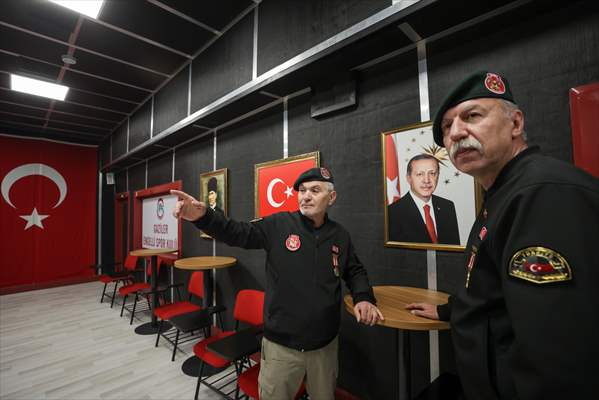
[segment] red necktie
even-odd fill
[[[432,243],[436,243],[438,242],[434,223],[430,214],[430,206],[428,205],[424,205],[425,218],[426,222],[427,229],[432,242]]]

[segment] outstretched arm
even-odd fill
[[[190,221],[195,221],[202,217],[206,214],[206,204],[197,200],[192,196],[182,191],[176,190],[170,190],[171,195],[176,195],[180,198],[177,202],[173,211],[173,216],[176,218],[181,218]]]

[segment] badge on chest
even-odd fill
[[[294,234],[290,234],[287,239],[286,238],[285,245],[286,247],[289,251],[294,252],[300,249],[301,245],[301,241],[299,235]]]

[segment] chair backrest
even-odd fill
[[[204,271],[194,271],[191,276],[188,285],[188,293],[192,294],[195,296],[203,299],[204,295]]]
[[[125,269],[131,271],[135,270],[137,266],[138,256],[128,255],[125,260],[124,265]]]
[[[255,326],[259,326],[263,324],[264,291],[246,289],[238,292],[235,303],[233,315],[235,320]]]

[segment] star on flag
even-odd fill
[[[23,215],[19,217],[27,221],[27,223],[24,229],[25,231],[33,226],[37,226],[42,229],[44,229],[44,227],[42,223],[43,220],[49,217],[49,215],[40,215],[35,207],[30,215]]]

